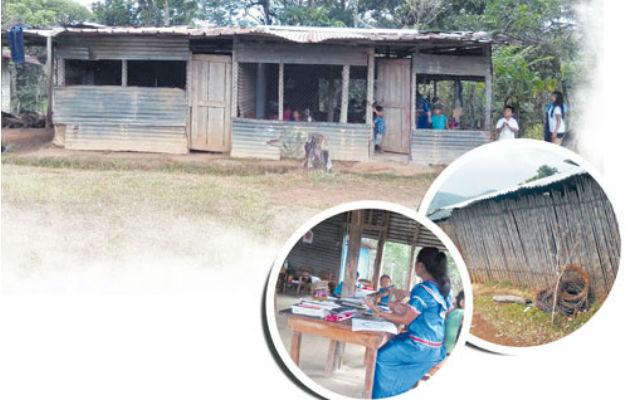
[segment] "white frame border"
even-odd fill
[[[432,200],[446,181],[470,160],[482,157],[487,153],[498,152],[505,148],[514,149],[532,149],[557,154],[560,160],[568,159],[576,163],[594,178],[606,195],[613,206],[613,210],[619,227],[621,247],[623,249],[624,238],[621,237],[622,223],[619,219],[615,203],[600,174],[592,164],[576,153],[561,146],[539,140],[522,138],[513,140],[500,140],[483,145],[472,150],[461,156],[445,168],[433,182],[427,191],[418,208],[419,213],[425,216]],[[573,337],[583,331],[585,327],[590,324],[607,304],[611,292],[616,288],[617,276],[612,287],[606,298],[594,315],[582,326],[576,330],[556,340],[544,344],[525,347],[519,347],[500,345],[482,339],[472,334],[468,335],[470,343],[478,347],[489,351],[506,355],[517,355],[530,354],[546,351],[551,346],[564,341],[569,337]],[[624,255],[622,250],[620,258],[620,266]]]
[[[460,354],[462,348],[468,340],[472,317],[472,288],[467,269],[459,252],[456,247],[444,232],[435,224],[423,215],[401,205],[383,201],[355,201],[341,204],[328,209],[309,219],[298,228],[286,242],[281,249],[270,272],[265,295],[265,317],[268,325],[269,333],[276,351],[284,364],[295,377],[311,390],[325,398],[334,399],[348,399],[348,397],[341,395],[321,386],[305,374],[292,360],[280,337],[275,316],[274,298],[277,276],[290,251],[306,232],[325,220],[341,213],[358,209],[379,209],[398,213],[418,222],[436,235],[452,256],[459,271],[466,299],[466,307],[464,311],[464,321],[460,336],[453,353]],[[400,396],[406,396],[417,393],[413,389]],[[430,380],[439,379],[439,373]],[[446,364],[451,363],[450,358]]]

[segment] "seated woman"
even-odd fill
[[[393,323],[407,326],[407,331],[392,338],[384,346],[379,349],[376,362],[373,391],[373,398],[384,398],[394,396],[408,391],[434,366],[443,360],[447,354],[443,344],[445,337],[445,316],[450,307],[450,282],[447,271],[447,259],[444,253],[433,247],[425,247],[419,251],[416,259],[415,272],[423,281],[412,288],[409,304],[395,303],[389,306],[392,312],[383,312],[370,299],[365,302],[376,314]]]

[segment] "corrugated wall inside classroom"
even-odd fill
[[[232,147],[231,156],[239,158],[251,158],[280,159],[281,156],[300,159],[304,157],[304,146],[310,134],[323,134],[327,139],[326,147],[329,151],[332,160],[347,161],[369,161],[369,146],[371,138],[371,128],[364,124],[347,124],[316,122],[309,123],[303,122],[292,122],[272,120],[262,120],[237,118],[232,120]]]
[[[303,266],[310,267],[316,276],[322,272],[330,272],[333,280],[337,281],[341,257],[345,217],[345,213],[333,217],[313,227],[313,242],[310,244],[304,243],[301,238],[290,252],[287,258],[290,267],[296,269]]]
[[[539,191],[505,198],[485,200],[461,209],[453,210],[451,217],[438,223],[459,247],[473,282],[480,282],[509,280],[518,285],[526,284],[531,287],[540,289],[555,283],[556,246],[561,266],[574,262],[590,275],[592,292],[598,300],[604,298],[611,289],[618,270],[620,253],[620,239],[618,225],[611,205],[601,187],[588,175],[580,175],[552,186],[544,193]]]
[[[457,158],[467,152],[490,141],[490,136],[488,132],[482,131],[452,130],[444,130],[416,129],[412,131],[411,148],[411,158],[413,162],[429,165],[444,165],[449,164]]]
[[[69,149],[92,150],[139,151],[174,153],[188,153],[188,142],[186,134],[186,119],[187,107],[185,90],[175,88],[153,88],[106,86],[71,86],[54,88],[54,125],[65,127],[65,147]]]

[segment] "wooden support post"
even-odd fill
[[[412,65],[411,78],[411,95],[410,99],[411,103],[411,118],[410,125],[412,132],[409,136],[409,148],[411,148],[411,143],[413,131],[416,127],[417,121],[417,110],[416,103],[417,89],[416,74]]]
[[[47,112],[45,124],[46,128],[50,128],[52,124],[53,92],[53,39],[51,35],[46,38],[46,65],[47,81],[48,97]]]
[[[382,266],[382,262],[384,246],[386,242],[387,238],[387,228],[389,224],[389,218],[390,214],[388,211],[384,211],[383,222],[384,229],[380,231],[379,236],[376,255],[373,275],[372,282],[373,288],[378,288],[378,281],[381,274]]]
[[[484,79],[485,85],[485,99],[484,122],[484,129],[487,131],[492,131],[492,100],[493,96],[492,83],[493,78],[492,61],[492,57],[491,46],[489,45],[483,50],[484,56],[488,57],[489,61],[489,68],[485,75]]]
[[[278,120],[283,120],[284,108],[284,63],[279,63],[278,66]]]
[[[406,285],[406,291],[410,291],[413,284],[414,279],[413,278],[415,274],[415,267],[416,261],[415,263],[416,244],[418,236],[419,231],[419,227],[418,223],[414,223],[414,231],[413,238],[411,246],[410,258],[409,267]]]
[[[255,113],[256,119],[264,119],[266,113],[265,109],[266,105],[266,65],[263,63],[258,63],[256,73],[256,82],[255,105]]]
[[[374,48],[370,48],[368,52],[367,79],[366,107],[366,111],[365,120],[367,125],[371,127],[372,123],[373,111],[372,106],[374,99],[375,73],[375,61]]]
[[[128,85],[128,61],[126,60],[122,60],[122,69],[121,84],[124,88],[125,87]]]
[[[357,270],[361,246],[362,227],[363,219],[363,210],[353,210],[351,213],[351,220],[348,231],[348,246],[346,258],[346,263],[342,289],[342,297],[354,297]]]
[[[231,83],[232,87],[231,96],[231,117],[233,118],[238,117],[238,80],[239,66],[237,60],[237,56],[236,52],[237,38],[234,38],[233,42],[232,59],[232,79]]]
[[[344,65],[342,69],[342,93],[340,115],[340,123],[347,123],[348,111],[349,95],[350,65]]]

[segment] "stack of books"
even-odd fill
[[[294,304],[292,307],[292,313],[297,315],[312,316],[310,317],[324,318],[331,313],[332,310],[339,307],[339,305],[333,302],[323,301],[314,301],[303,299],[301,299],[299,303]]]

